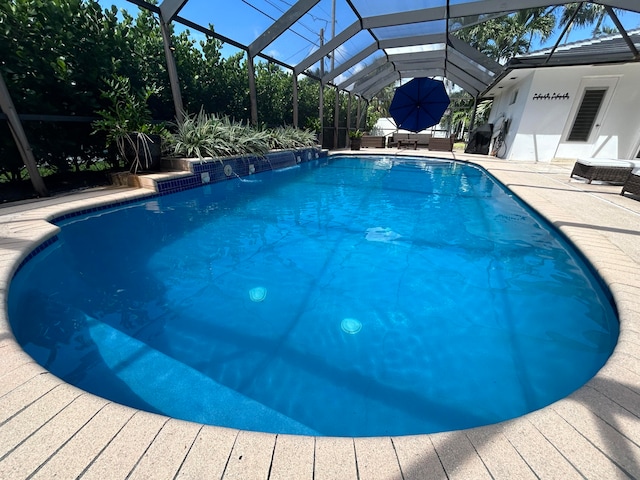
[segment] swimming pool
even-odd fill
[[[67,381],[116,401],[181,418],[256,430],[333,435],[377,435],[433,432],[491,423],[537,409],[575,390],[596,372],[608,357],[617,337],[617,321],[606,294],[576,254],[489,177],[473,166],[446,162],[335,159],[212,186],[65,221],[59,239],[23,267],[10,286],[10,317],[19,340],[34,358]],[[56,282],[46,281],[53,271]]]

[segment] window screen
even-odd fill
[[[584,95],[573,125],[568,137],[568,141],[587,141],[589,137],[597,115],[607,89],[586,89]]]

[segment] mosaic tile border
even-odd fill
[[[58,237],[59,236],[55,235],[40,244],[34,249],[20,262],[15,270],[12,275],[12,279],[26,264],[26,263],[50,246],[54,244],[58,241]]]
[[[275,170],[328,157],[328,151],[313,148],[270,153],[263,157],[242,157],[226,159],[221,162],[216,160],[202,163],[193,163],[193,175],[157,181],[157,191],[144,197],[135,198],[88,208],[63,214],[55,217],[51,220],[53,224],[85,214],[95,213],[103,210],[126,205],[206,185],[262,172]],[[238,175],[227,176],[224,172],[225,165],[231,165],[233,172]],[[209,174],[209,181],[203,181],[202,174]],[[254,161],[255,171],[250,173],[251,161]]]
[[[200,162],[189,162],[193,175],[185,177],[156,181],[157,192],[162,195],[181,191],[209,184],[268,171],[276,170],[327,157],[328,151],[317,148],[306,148],[297,150],[288,150],[268,153],[264,157],[250,156],[231,158],[220,161],[211,159]],[[228,165],[231,169],[229,176],[225,171]]]
[[[49,223],[55,224],[79,216],[87,214],[97,213],[97,212],[138,202],[159,196],[153,192],[150,195],[143,197],[139,197],[121,201],[106,204],[88,208],[82,209],[57,216],[51,219]]]
[[[66,213],[52,218],[49,222],[55,225],[66,220],[80,216],[119,207],[202,186],[253,174],[280,169],[328,157],[328,151],[317,148],[306,148],[306,149],[282,151],[269,153],[263,157],[242,157],[202,163],[193,163],[194,174],[186,177],[157,181],[157,191],[146,196],[95,206]],[[34,248],[20,263],[13,274],[12,279],[26,263],[48,247],[58,241],[59,236],[55,235]],[[227,176],[224,171],[225,165],[231,165],[232,170],[236,175]],[[208,174],[209,181],[203,181],[203,174]],[[254,169],[249,167],[254,164]]]

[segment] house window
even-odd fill
[[[591,133],[592,129],[606,93],[608,89],[594,88],[585,90],[583,97],[571,130],[568,136],[568,141],[587,141]]]

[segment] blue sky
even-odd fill
[[[183,17],[206,26],[212,22],[216,31],[247,46],[273,22],[272,18],[276,18],[289,8],[295,0],[226,0],[222,3],[209,0],[190,0],[180,13]],[[325,40],[329,40],[331,33],[331,0],[322,0],[319,4],[306,15],[300,25],[296,25],[295,32],[288,32],[266,49],[264,53],[291,65],[296,65],[318,46],[321,29],[325,32]],[[400,9],[403,1],[414,6],[422,0],[354,0],[355,5],[366,1],[367,8],[375,13],[384,13],[384,9]],[[357,19],[343,0],[336,1],[337,16],[336,34]],[[343,48],[353,53],[365,48],[371,41],[371,37],[355,35]],[[99,0],[104,7],[115,5],[119,8],[123,8],[135,15],[138,9],[135,5],[125,0]],[[626,12],[619,18],[627,29],[640,27],[640,14]],[[569,36],[569,42],[591,37],[591,29],[574,29]],[[552,46],[558,37],[557,33],[552,39],[534,49]],[[350,56],[339,50],[336,54],[337,63]],[[196,40],[204,39],[204,35],[191,31],[192,38]],[[232,47],[224,47],[224,54],[232,54],[238,51]],[[613,26],[612,21],[607,24]]]
[[[283,0],[226,0],[221,8],[221,2],[214,2],[207,0],[190,0],[179,14],[185,18],[205,26],[212,24],[217,32],[247,46],[264,31],[273,21],[270,17],[276,18],[289,7],[290,2]],[[325,39],[329,39],[331,11],[321,11],[321,14],[304,20],[304,26],[296,29],[297,34],[293,34],[279,49],[275,46],[270,46],[264,53],[290,64],[295,64],[319,44],[319,36],[321,28],[326,30]],[[135,15],[138,10],[137,6],[125,0],[98,0],[105,7],[113,5],[126,10]],[[204,39],[204,35],[191,31],[193,38],[197,40]],[[236,53],[237,49],[229,48],[228,53]],[[256,8],[249,6],[254,4]],[[234,10],[234,14],[229,13]]]

